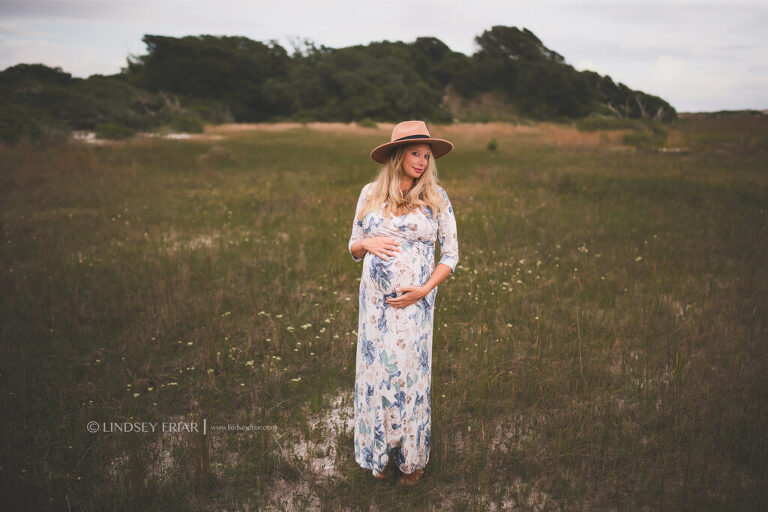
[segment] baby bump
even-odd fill
[[[402,240],[400,247],[401,251],[396,253],[387,260],[381,258],[371,253],[369,263],[369,275],[376,288],[384,294],[392,293],[399,287],[424,284],[419,281],[422,255],[414,243]]]

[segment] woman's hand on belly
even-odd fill
[[[389,305],[398,309],[407,307],[415,303],[425,297],[430,292],[423,286],[400,286],[395,289],[396,293],[401,293],[403,294],[396,297],[389,297],[385,300]]]
[[[367,251],[387,261],[388,261],[391,256],[395,255],[396,251],[403,251],[400,247],[401,243],[392,237],[382,236],[377,236],[375,237],[370,237],[363,239],[363,245]]]

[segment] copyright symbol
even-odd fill
[[[87,428],[88,432],[93,433],[98,432],[99,429],[98,422],[95,421],[91,421],[87,424]]]

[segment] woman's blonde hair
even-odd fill
[[[377,177],[368,191],[368,199],[365,206],[361,210],[357,220],[362,220],[368,212],[378,210],[386,202],[384,216],[394,215],[403,205],[408,209],[427,207],[431,209],[433,216],[438,216],[446,204],[439,190],[439,186],[435,158],[431,154],[426,168],[423,173],[403,195],[400,189],[401,177],[403,173],[402,166],[407,149],[415,144],[424,144],[416,142],[410,144],[398,146],[390,151],[386,162],[380,169]]]

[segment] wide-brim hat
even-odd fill
[[[416,143],[427,143],[431,145],[434,158],[438,158],[450,152],[453,148],[453,144],[447,140],[431,137],[424,121],[413,120],[402,122],[396,125],[393,129],[390,142],[378,146],[371,151],[371,158],[375,161],[382,164],[386,162],[387,154],[392,148],[402,145]]]

